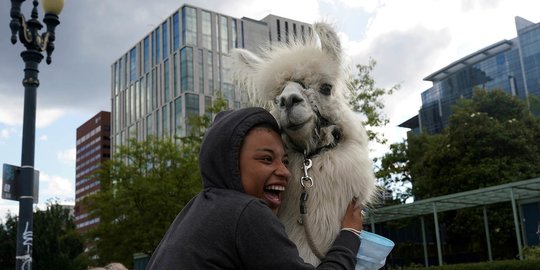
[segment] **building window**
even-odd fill
[[[153,66],[156,62],[155,55],[155,45],[156,47],[155,40],[155,35],[152,31],[151,36],[151,40],[152,46],[151,55],[152,53],[151,57],[152,61],[151,62]]]
[[[121,61],[117,61],[114,65],[114,75],[113,73],[114,79],[114,83],[115,91],[114,89],[115,95],[118,94],[120,87],[120,79],[121,65]]]
[[[222,78],[223,82],[223,96],[227,99],[229,99],[234,100],[235,98],[234,88],[232,78],[232,73],[231,69],[232,65],[232,60],[230,56],[224,55],[222,57],[222,70],[223,74]]]
[[[301,35],[302,41],[303,43],[307,42],[305,40],[305,30],[304,25],[299,26],[301,27]]]
[[[231,32],[233,46],[234,48],[238,48],[238,44],[237,27],[237,21],[236,19],[232,19]]]
[[[152,105],[153,103],[152,86],[152,75],[150,72],[147,76],[146,83],[145,88],[146,86],[146,104],[147,108],[146,109],[149,114],[153,109]]]
[[[152,110],[153,110],[158,107],[157,106],[159,98],[158,97],[158,78],[157,67],[153,69],[152,82],[152,92],[151,90],[152,98]]]
[[[200,93],[204,93],[204,66],[203,55],[203,51],[202,49],[198,49],[198,58],[199,74],[199,91]]]
[[[143,42],[143,52],[144,58],[143,69],[143,73],[145,73],[145,74],[150,70],[149,63],[149,37],[146,37]]]
[[[164,71],[164,88],[163,86],[164,92],[164,101],[165,103],[169,101],[170,99],[170,86],[169,88],[170,82],[170,72],[169,59],[165,60],[163,67]]]
[[[123,57],[124,61],[124,69],[122,73],[122,89],[125,88],[127,88],[128,84],[128,56],[127,54]]]
[[[146,118],[146,132],[147,136],[152,135],[154,135],[153,128],[153,119],[152,114],[149,114]]]
[[[212,52],[208,52],[207,59],[208,77],[208,92],[211,96],[212,95],[214,94],[213,73],[213,54]]]
[[[159,62],[161,53],[160,50],[161,43],[160,33],[159,29],[156,29],[155,34],[155,47],[156,63],[153,64],[157,64]]]
[[[184,7],[182,10],[182,22],[183,22],[182,26],[183,44],[186,45],[192,45],[197,46],[197,18],[196,9],[189,7]]]
[[[184,96],[186,96],[186,114],[188,117],[195,116],[199,116],[199,111],[200,113],[199,106],[199,96],[196,94],[192,93],[188,93]]]
[[[210,96],[205,96],[204,99],[205,109],[205,113],[210,119],[212,116],[212,112],[211,114],[210,109],[212,106],[212,97]]]
[[[173,85],[174,97],[178,96],[179,92],[178,81],[178,63],[177,56],[176,52],[173,56],[173,76],[172,74],[173,80]]]
[[[289,35],[288,22],[286,21],[284,22],[285,30],[285,42],[288,43],[289,43]]]
[[[129,89],[125,91],[124,92],[124,118],[125,122],[124,123],[124,127],[127,126],[128,123],[130,123],[130,108],[129,91],[130,93]]]
[[[136,80],[136,49],[135,47],[131,49],[130,54],[130,82],[132,82]]]
[[[228,29],[228,25],[227,21],[228,21],[227,17],[221,16],[220,17],[220,28],[221,48],[221,52],[225,54],[226,54],[230,51],[227,49],[229,48]]]
[[[135,86],[135,105],[134,109],[135,113],[135,117],[134,119],[135,121],[139,119],[140,117],[141,110],[140,103],[141,98],[140,87],[140,81],[136,81]]]
[[[180,136],[181,135],[182,123],[182,97],[179,97],[175,99],[175,131],[176,129],[175,134],[176,136]]]
[[[168,117],[167,112],[167,104],[166,104],[162,107],[161,114],[161,134],[164,138],[165,137],[168,135],[167,122]]]
[[[168,28],[167,21],[165,21],[162,25],[162,31],[163,43],[162,41],[163,49],[163,59],[166,59],[168,56]]]
[[[297,38],[297,28],[295,23],[293,23],[293,40],[295,40],[296,42]]]
[[[120,96],[115,96],[114,99],[114,105],[115,103],[114,110],[114,132],[116,133],[119,131],[120,117],[121,112],[120,107]]]
[[[189,92],[193,92],[193,49],[190,47],[184,47],[181,51],[181,85],[182,93]]]
[[[179,49],[179,15],[177,11],[173,16],[173,50],[176,51]]]
[[[196,94],[192,93],[188,93],[185,95],[186,99],[186,106],[185,104],[186,112],[186,116],[188,117],[199,116],[200,111],[199,104],[199,96]],[[187,134],[191,134],[192,128],[192,126],[187,123],[186,124]]]
[[[136,119],[136,113],[135,108],[136,100],[135,89],[134,85],[132,85],[129,87],[130,95],[130,122],[128,123],[133,123]]]
[[[280,25],[280,21],[278,18],[277,22],[276,27],[277,25],[277,41],[281,41],[281,34]]]
[[[201,24],[202,30],[202,47],[208,50],[212,50],[212,38],[211,19],[211,15],[209,12],[203,11],[201,12],[202,20]]]
[[[141,115],[145,115],[146,113],[146,103],[147,91],[146,80],[146,76],[144,76],[141,78],[140,85],[140,107],[140,111]]]

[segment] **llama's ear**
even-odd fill
[[[314,23],[314,29],[318,36],[321,43],[322,50],[330,54],[335,57],[338,62],[341,60],[342,54],[341,44],[339,38],[336,33],[332,26],[327,23],[323,22]]]
[[[263,62],[259,57],[247,50],[243,49],[233,49],[231,53],[233,64],[234,69],[240,71],[239,74],[250,74],[256,71],[258,65]]]
[[[256,55],[244,49],[235,49],[231,50],[232,66],[233,75],[235,82],[240,89],[244,89],[248,94],[250,101],[254,105],[263,106],[267,105],[258,102],[261,100],[260,94],[257,90],[258,89],[256,80],[257,74],[259,70],[261,65],[263,64],[263,60]]]

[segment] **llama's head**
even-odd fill
[[[336,32],[326,23],[314,23],[315,34],[303,42],[294,42],[273,47],[263,53],[261,57],[255,55],[246,50],[239,49],[232,52],[235,72],[238,79],[247,88],[251,100],[256,102],[260,105],[271,103],[271,111],[286,134],[283,138],[290,149],[311,154],[327,147],[333,147],[339,143],[343,135],[343,113],[349,109],[344,97],[346,89],[346,79],[341,60],[342,56],[341,46]],[[355,123],[346,123],[350,125]]]

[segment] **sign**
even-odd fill
[[[3,164],[2,183],[2,199],[18,201],[20,189],[19,184],[22,180],[21,179],[21,167],[7,164]],[[33,203],[37,205],[39,198],[38,194],[39,192],[39,171],[34,169],[33,194]]]

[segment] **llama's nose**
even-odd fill
[[[303,101],[302,97],[297,94],[290,94],[292,95],[282,96],[280,98],[279,105],[282,107],[286,107],[284,108],[289,109],[295,105],[302,102]]]
[[[299,94],[294,84],[289,83],[285,88],[280,96],[279,95],[278,102],[279,106],[283,108],[289,109],[298,104],[304,101],[304,100],[301,94]]]

